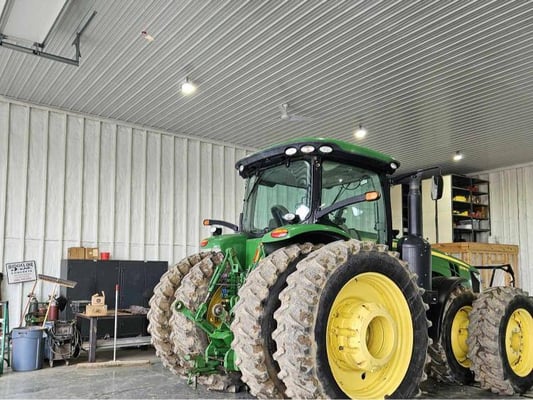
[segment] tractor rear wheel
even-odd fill
[[[473,304],[473,309],[470,315],[469,356],[476,379],[482,388],[490,390],[495,393],[509,395],[516,393],[523,393],[531,388],[533,384],[533,299],[520,289],[509,287],[493,287],[483,292]]]
[[[434,342],[429,348],[429,352],[431,356],[430,372],[433,377],[442,382],[451,383],[468,384],[472,382],[474,378],[471,369],[470,371],[471,362],[468,356],[468,347],[467,343],[469,323],[469,317],[475,297],[474,293],[469,289],[459,285],[456,289],[451,292],[444,307],[439,340]]]
[[[415,277],[398,258],[396,253],[387,252],[387,246],[353,240],[331,243],[314,252],[298,263],[296,271],[287,278],[288,287],[280,294],[281,305],[274,315],[278,325],[273,335],[278,351],[273,355],[281,368],[280,377],[287,387],[286,394],[293,398],[366,398],[391,397],[408,398],[418,394],[420,382],[425,378],[424,368],[427,360],[428,332],[427,307],[422,298],[421,289],[417,286]]]
[[[162,364],[176,374],[182,372],[182,365],[180,360],[174,352],[172,343],[170,337],[171,332],[170,321],[172,313],[171,306],[174,300],[175,289],[180,286],[182,279],[189,271],[192,267],[204,258],[209,256],[210,253],[200,253],[185,258],[171,267],[161,276],[160,281],[154,288],[154,293],[149,302],[150,306],[147,316],[149,323],[147,330],[151,335],[151,342],[156,351],[156,355],[161,359]]]
[[[300,245],[293,245],[279,249],[260,261],[256,268],[250,272],[244,284],[239,291],[239,300],[234,309],[235,316],[231,326],[234,337],[232,345],[237,357],[236,363],[241,371],[243,382],[247,384],[252,394],[260,398],[285,398],[285,385],[278,377],[279,367],[272,355],[276,349],[275,343],[272,338],[272,333],[276,326],[273,314],[280,307],[279,294],[286,286],[286,279],[296,269],[296,265],[299,261],[313,250],[313,245],[308,243]]]
[[[170,322],[172,329],[170,336],[175,354],[182,360],[185,374],[195,367],[195,358],[203,355],[209,343],[207,335],[192,321],[173,307],[173,312]],[[207,297],[209,284],[215,269],[224,259],[224,254],[220,252],[213,252],[192,267],[190,271],[182,280],[181,284],[175,292],[175,301],[181,301],[194,314]],[[197,380],[212,390],[231,391],[235,389],[238,379],[235,373],[225,377],[223,369],[220,374],[200,375]],[[208,310],[206,318],[209,320],[212,310]]]

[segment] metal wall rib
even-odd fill
[[[478,177],[490,180],[491,222],[491,233],[490,242],[506,244],[514,244],[519,246],[519,276],[518,281],[523,288],[533,294],[533,164],[527,164],[508,168],[484,172]]]
[[[242,205],[243,182],[234,167],[236,161],[247,154],[247,149],[148,130],[117,122],[0,99],[0,260],[3,272],[5,263],[35,259],[40,273],[59,277],[61,259],[67,257],[67,248],[74,246],[99,247],[101,251],[109,251],[113,259],[166,260],[173,263],[187,255],[196,252],[201,238],[210,234],[200,221],[208,217],[236,222]],[[2,297],[9,299],[12,323],[17,324],[31,284],[8,285],[5,280],[2,284]],[[45,301],[52,288],[49,284],[39,283],[37,291],[39,299]]]

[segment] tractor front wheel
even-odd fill
[[[352,240],[331,243],[314,252],[298,263],[296,271],[287,278],[288,287],[280,294],[281,305],[274,315],[278,325],[273,335],[277,348],[274,358],[278,361],[281,371],[279,375],[287,387],[286,394],[293,398],[376,398],[391,397],[408,398],[418,394],[420,382],[425,378],[424,370],[427,359],[428,331],[427,309],[414,276],[398,258],[396,253],[388,252],[386,246]]]
[[[527,293],[517,288],[507,287],[493,287],[483,292],[473,304],[473,308],[470,315],[469,354],[476,380],[482,388],[490,390],[495,393],[509,395],[516,393],[524,393],[533,386],[533,297],[528,297]]]

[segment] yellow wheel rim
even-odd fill
[[[451,345],[453,354],[457,362],[463,367],[468,368],[471,366],[471,362],[468,356],[468,347],[467,343],[469,322],[469,315],[472,310],[472,306],[464,306],[456,313],[452,322],[450,335],[451,337]]]
[[[352,398],[377,398],[392,394],[398,387],[407,373],[413,348],[413,336],[412,319],[408,304],[402,292],[391,279],[381,274],[371,272],[361,274],[347,282],[338,293],[328,317],[327,328],[327,341],[326,345],[328,362],[335,380],[342,391]]]
[[[221,325],[222,321],[216,314],[215,307],[221,305],[223,300],[221,286],[215,292],[212,297],[208,305],[207,314],[207,319],[213,326],[218,327]]]
[[[526,377],[532,372],[533,368],[533,316],[526,310],[520,307],[512,313],[506,328],[505,342],[507,357],[510,366],[514,373],[521,377]]]

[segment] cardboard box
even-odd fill
[[[104,305],[96,305],[90,304],[86,306],[85,314],[88,316],[103,316],[107,315],[107,305],[103,304]]]
[[[102,294],[101,295],[97,293],[91,296],[91,305],[105,305],[105,294],[102,290]]]
[[[70,259],[85,259],[85,248],[83,247],[69,247],[68,249],[67,258]]]
[[[85,259],[89,259],[98,260],[99,258],[99,249],[97,248],[85,248],[85,252],[84,257]]]

